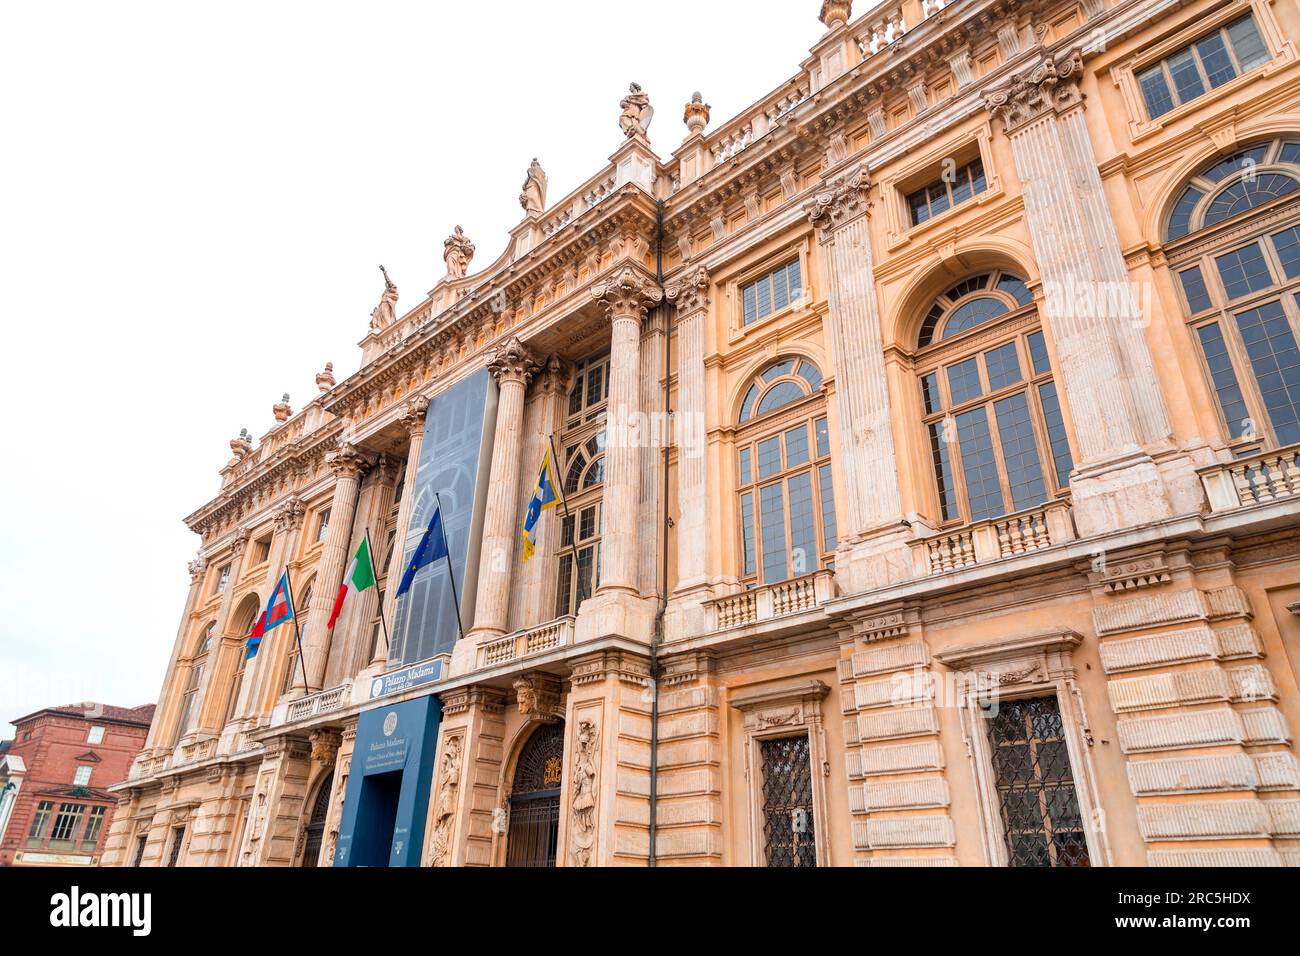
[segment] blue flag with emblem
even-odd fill
[[[545,454],[537,484],[527,510],[523,530],[523,557],[525,561],[531,560],[536,551],[537,528],[544,511],[556,507],[558,500],[550,458],[549,448]]]
[[[426,531],[407,566],[396,596],[401,597],[410,590],[419,571],[436,561],[449,558],[449,551],[440,508],[436,508]]]

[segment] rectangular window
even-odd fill
[[[778,473],[782,470],[781,461],[781,440],[778,435],[759,442],[757,455],[758,461],[758,474],[761,479]]]
[[[98,842],[102,831],[107,809],[102,806],[92,808],[82,837],[83,849],[93,849]]]
[[[1033,370],[1036,375],[1050,373],[1050,362],[1044,336],[1041,331],[1035,331],[1028,336],[1028,340]]]
[[[1244,400],[1219,323],[1212,323],[1196,329],[1200,340],[1215,391],[1228,428],[1228,433],[1231,439],[1246,437],[1251,433],[1250,415]]]
[[[216,594],[224,594],[229,584],[231,569],[230,565],[225,565],[220,570],[216,587]]]
[[[747,447],[740,450],[739,464],[740,478],[741,484],[749,485],[752,481],[752,453],[750,448]]]
[[[747,326],[785,308],[789,304],[802,298],[801,260],[796,258],[743,286],[741,292],[743,312],[742,323]]]
[[[763,556],[762,583],[766,584],[779,582],[788,579],[787,569],[783,495],[781,483],[775,483],[759,490],[761,537]]]
[[[254,565],[261,565],[269,560],[272,540],[269,536],[254,543]]]
[[[61,805],[50,834],[50,841],[71,841],[79,826],[85,810],[85,806],[78,804],[64,804]]]
[[[1280,301],[1274,301],[1236,316],[1242,339],[1251,362],[1263,401],[1279,445],[1289,445],[1300,441],[1300,352]]]
[[[817,454],[819,458],[830,454],[830,447],[828,426],[828,422],[826,418],[821,418],[815,421],[816,443]]]
[[[317,542],[323,542],[328,534],[331,511],[330,509],[324,509],[320,514],[317,529]]]
[[[1039,504],[1047,498],[1042,473],[1042,469],[1025,393],[1021,392],[998,401],[994,405],[1003,457],[1010,487],[1013,507],[1016,511]]]
[[[753,574],[756,569],[756,557],[753,497],[751,493],[745,493],[741,498],[742,535],[743,541],[743,566],[745,575]]]
[[[787,484],[791,546],[791,574],[797,577],[817,571],[819,557],[816,541],[811,473],[805,472],[788,479]]]
[[[957,500],[948,447],[944,437],[948,422],[939,422],[929,425],[931,450],[939,492],[941,513],[945,521],[957,518]]]
[[[183,845],[186,829],[184,826],[173,828],[173,837],[170,852],[167,863],[167,867],[173,867],[177,866]]]
[[[1063,489],[1068,487],[1073,463],[1058,396],[1054,382],[1049,381],[1039,386],[1039,394],[1049,438],[1058,487]]]
[[[1011,342],[985,353],[984,357],[990,389],[994,391],[1015,383],[1020,382],[1022,378],[1016,343]]]
[[[942,409],[942,401],[939,389],[938,376],[934,372],[921,377],[922,394],[924,410],[926,415],[936,413]]]
[[[1156,119],[1178,106],[1200,97],[1209,89],[1219,87],[1239,75],[1267,62],[1270,58],[1252,18],[1249,14],[1172,53],[1163,60],[1137,74],[1137,80],[1150,119]]]
[[[1194,315],[1211,307],[1212,303],[1200,266],[1196,266],[1179,274],[1188,305],[1190,313]]]
[[[102,742],[104,738],[105,730],[104,726],[92,726],[89,730],[87,739],[87,743],[93,744],[97,744]]]
[[[1272,235],[1272,239],[1274,247],[1288,279],[1294,279],[1300,276],[1300,227],[1293,227]]]
[[[148,839],[147,834],[143,834],[137,837],[136,844],[131,866],[137,868],[141,866]]]
[[[761,759],[763,832],[765,860],[768,867],[816,867],[816,852],[810,746],[807,734],[802,736],[760,741],[759,746]]]
[[[791,468],[806,463],[809,459],[809,452],[807,426],[802,424],[800,427],[786,431],[785,436],[786,468]]]
[[[54,804],[50,801],[39,801],[29,832],[29,839],[38,840],[42,839],[52,813]]]
[[[939,179],[909,194],[906,199],[912,225],[916,226],[956,206],[985,191],[987,183],[981,160],[977,159],[961,167],[945,171]]]
[[[1274,283],[1259,243],[1251,243],[1250,245],[1216,257],[1216,262],[1228,299],[1234,299],[1267,288]]]
[[[837,545],[837,525],[835,513],[832,469],[831,465],[827,464],[819,467],[819,482],[822,511],[823,537],[826,551],[833,551]]]
[[[986,406],[982,406],[957,416],[956,421],[958,439],[971,514],[969,519],[973,522],[1001,516],[1005,510],[994,454]]]
[[[1089,867],[1084,827],[1075,788],[1062,720],[1056,696],[1001,702],[989,724],[995,780],[1010,863],[1014,867]]]
[[[81,765],[76,768],[73,783],[76,786],[88,786],[93,769],[91,765]]]
[[[954,407],[983,394],[977,359],[972,358],[948,367],[947,372],[950,396]]]

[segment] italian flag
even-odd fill
[[[328,624],[329,629],[333,629],[340,615],[346,599],[350,593],[360,593],[376,585],[376,578],[369,548],[368,538],[363,538],[357,551],[349,567],[337,594]]]

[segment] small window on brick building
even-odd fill
[[[97,744],[102,742],[104,738],[105,730],[104,726],[92,726],[88,733],[87,742],[91,744]]]
[[[97,844],[101,835],[106,814],[106,807],[98,806],[91,809],[82,839],[83,849],[93,849]]]
[[[85,812],[85,806],[81,804],[62,804],[60,808],[50,835],[51,842],[71,841],[78,829]]]
[[[90,780],[93,769],[92,765],[79,765],[75,772],[73,783],[76,786],[85,786],[89,785]]]
[[[29,833],[29,839],[39,840],[43,837],[55,804],[50,801],[39,801],[37,808]]]

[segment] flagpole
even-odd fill
[[[364,529],[364,538],[366,542],[367,552],[371,567],[371,573],[376,583],[379,605],[378,610],[386,646],[391,649],[391,642],[383,612],[384,598],[383,589],[378,586],[379,578],[373,560],[373,549],[369,534],[368,525]]]
[[[552,458],[557,473],[551,477],[555,478],[556,489],[559,493],[565,519],[570,520],[572,516],[569,510],[564,489],[564,477],[559,474],[560,461],[555,447],[553,433],[548,438]],[[590,597],[585,588],[579,566],[579,560],[577,546],[577,528],[575,522],[574,533],[570,546],[573,562],[573,572],[578,582],[578,601],[579,605]]]
[[[295,640],[298,650],[299,660],[304,676],[304,685],[306,689],[306,696],[311,695],[311,690],[307,671],[305,665],[305,656],[301,642],[298,621],[298,608],[293,593],[291,575],[287,563],[285,569],[285,579],[290,605],[293,610],[293,623],[295,631]]]
[[[452,595],[457,617],[459,635],[461,639],[465,637],[453,567],[450,556],[450,550],[445,528],[446,522],[445,516],[441,515],[441,506],[440,495],[435,492],[441,530],[443,538],[444,551],[451,584]]]

